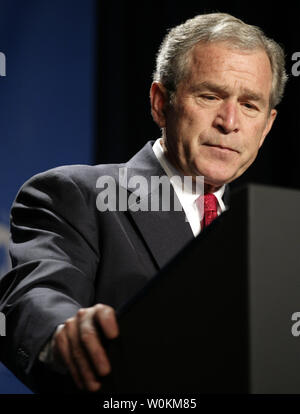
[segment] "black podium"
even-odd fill
[[[231,208],[219,217],[193,241],[150,282],[140,294],[118,312],[121,336],[107,347],[112,363],[113,372],[102,390],[124,393],[289,393],[300,393],[300,337],[292,335],[292,315],[300,310],[300,191],[256,185],[251,185],[231,195]]]

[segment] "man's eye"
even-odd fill
[[[201,95],[201,97],[207,100],[215,100],[218,98],[216,96],[212,95]]]
[[[253,104],[246,102],[242,103],[242,104],[245,108],[253,110],[257,110],[257,107]]]

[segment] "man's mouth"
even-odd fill
[[[203,145],[205,145],[211,147],[215,149],[220,150],[224,152],[234,152],[238,153],[238,151],[230,147],[225,146],[221,145],[216,145],[207,143]]]

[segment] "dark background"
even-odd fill
[[[299,26],[300,5],[293,5],[289,2],[197,1],[180,1],[163,0],[136,3],[124,1],[98,2],[98,66],[99,78],[98,83],[97,134],[95,156],[95,162],[99,163],[127,161],[147,140],[159,137],[161,133],[150,115],[149,92],[156,54],[161,41],[168,28],[181,23],[197,14],[209,12],[228,12],[248,23],[260,26],[268,36],[273,38],[284,47],[287,59],[287,71],[290,76],[286,89],[285,98],[278,107],[279,113],[272,130],[266,140],[255,162],[243,176],[235,182],[236,186],[248,181],[272,185],[300,188],[300,172],[299,159],[300,147],[299,102],[300,78],[291,75],[292,55],[295,51],[300,51]]]

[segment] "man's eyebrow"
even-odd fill
[[[213,82],[212,82],[205,81],[198,84],[193,85],[191,86],[191,90],[193,93],[200,92],[204,90],[208,90],[214,92],[219,93],[222,95],[226,95],[230,93],[230,88],[227,87],[222,85],[217,84]],[[266,104],[266,101],[263,95],[248,88],[243,88],[240,93],[241,97],[247,99],[254,101],[259,101],[263,103],[261,104]]]
[[[244,88],[242,91],[242,96],[247,98],[248,99],[255,101],[260,101],[265,104],[266,102],[265,98],[264,97],[261,93],[253,91],[247,88]]]
[[[217,84],[212,82],[205,81],[191,86],[191,90],[193,93],[205,90],[209,90],[213,92],[221,93],[225,94],[229,93],[229,89],[227,87],[223,86]]]

